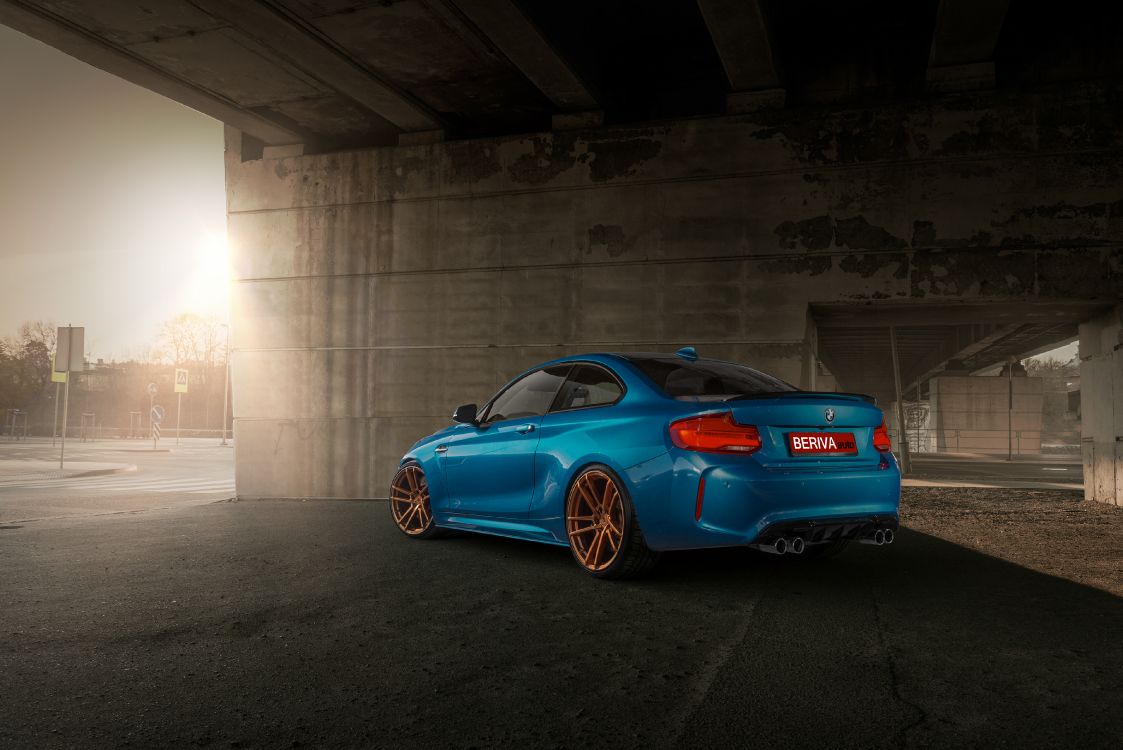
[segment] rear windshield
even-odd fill
[[[638,358],[629,360],[667,395],[682,400],[720,400],[730,397],[794,391],[798,389],[776,378],[744,366],[720,361],[692,361],[673,358]]]

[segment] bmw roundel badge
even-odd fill
[[[824,414],[827,423],[832,423],[835,418],[835,410],[832,408],[826,408]]]

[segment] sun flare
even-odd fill
[[[190,274],[186,290],[186,300],[193,310],[203,314],[215,315],[225,319],[228,313],[231,274],[229,245],[224,234],[207,232],[200,237],[194,248]]]

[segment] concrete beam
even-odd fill
[[[732,92],[726,103],[730,112],[741,112],[784,105],[784,91],[781,87],[766,21],[758,0],[698,0],[699,7],[725,70]]]
[[[401,133],[398,138],[398,146],[407,146],[428,145],[443,142],[446,138],[446,133],[442,128],[437,130],[409,132]]]
[[[966,303],[951,301],[933,304],[837,305],[813,304],[812,310],[818,329],[845,328],[871,328],[879,321],[891,320],[900,326],[967,325],[983,322],[993,324],[1042,322],[1073,323],[1101,313],[1110,307],[1102,302],[1075,302],[1066,300],[1046,301],[1035,300],[1023,302]]]
[[[927,78],[929,88],[938,91],[969,90],[994,87],[993,53],[1004,22],[1009,0],[941,0],[938,7],[930,54]]]
[[[551,130],[573,130],[599,127],[604,124],[604,112],[600,110],[590,110],[592,111],[555,113],[552,117],[551,124]]]
[[[597,110],[601,107],[593,93],[555,49],[532,21],[510,0],[446,0],[446,5],[452,5],[474,26],[562,112],[580,112]]]
[[[305,137],[268,119],[242,108],[238,104],[212,92],[206,91],[159,68],[126,50],[95,37],[66,19],[41,8],[15,0],[0,0],[0,24],[6,25],[99,69],[174,100],[186,106],[215,118],[248,134],[268,145],[285,145],[303,142]]]
[[[313,27],[281,7],[268,2],[247,2],[235,0],[195,0],[194,4],[213,15],[226,20],[248,36],[267,46],[273,53],[285,59],[328,87],[340,92],[396,127],[406,132],[438,130],[443,126],[439,117],[418,100],[386,83]]]
[[[1023,325],[1019,323],[1010,323],[996,327],[988,333],[946,356],[941,351],[934,359],[940,360],[934,363],[930,360],[920,364],[924,371],[910,379],[906,392],[911,391],[945,370],[948,363],[953,360],[969,360],[1017,331]]]
[[[731,114],[739,114],[748,113],[765,109],[776,109],[784,107],[786,100],[786,91],[782,88],[772,88],[756,91],[742,91],[729,93],[726,98],[726,111]]]

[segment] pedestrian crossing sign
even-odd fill
[[[51,376],[51,382],[60,383],[65,383],[67,379],[68,373],[66,372],[59,372],[57,369],[57,352],[56,350]]]
[[[188,393],[188,369],[175,369],[175,382],[174,393]]]

